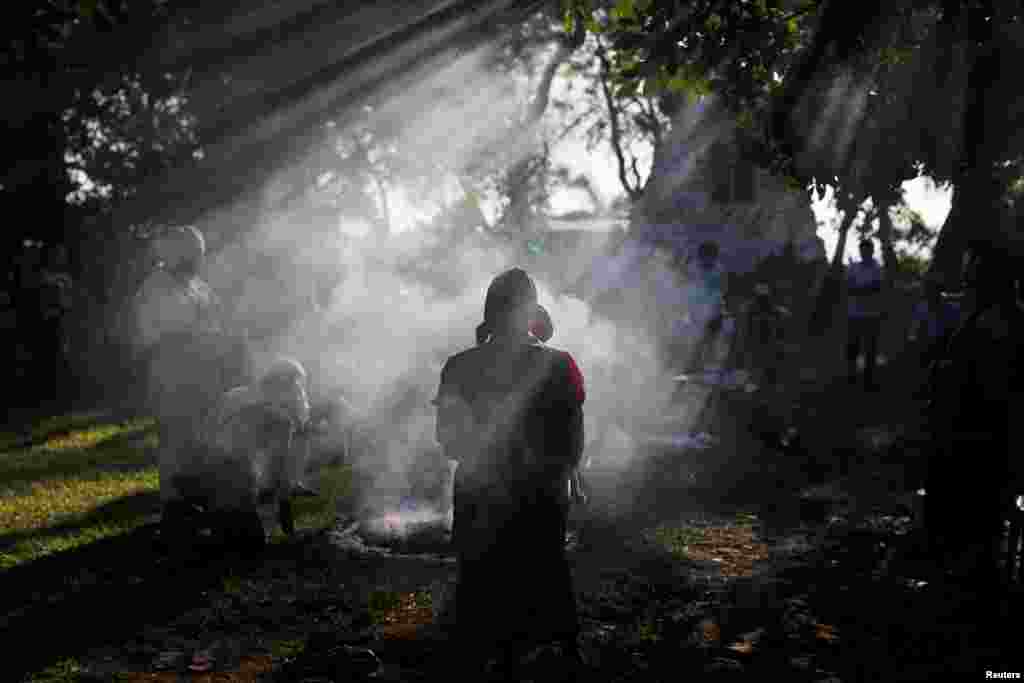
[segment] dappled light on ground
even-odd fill
[[[389,603],[386,609],[382,610],[377,618],[379,622],[381,634],[384,639],[402,640],[415,638],[422,628],[433,623],[433,613],[428,594],[414,592],[388,593]]]
[[[758,538],[755,527],[749,523],[732,524],[689,526],[661,525],[647,533],[648,538],[676,556],[698,562],[713,563],[719,567],[721,575],[728,578],[753,576],[758,563],[769,560],[769,547]]]
[[[187,678],[191,683],[258,683],[266,679],[266,675],[273,670],[273,659],[270,655],[244,656],[235,670],[201,673],[192,672]],[[122,674],[118,680],[128,683],[177,683],[182,680],[182,675],[175,672],[165,672],[145,673],[135,672]]]

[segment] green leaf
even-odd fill
[[[616,87],[615,94],[616,97],[629,97],[638,93],[638,83],[634,80],[629,80],[623,82]]]
[[[617,0],[615,6],[612,11],[613,16],[619,19],[636,19],[636,8],[633,0]]]

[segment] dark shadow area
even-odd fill
[[[0,603],[0,623],[8,637],[33,646],[21,648],[5,648],[3,668],[6,680],[16,681],[68,657],[77,657],[97,647],[126,642],[137,637],[146,626],[159,626],[207,602],[207,591],[219,589],[227,575],[244,577],[264,563],[297,554],[296,544],[271,545],[259,556],[227,556],[216,548],[173,557],[161,549],[154,524],[149,524],[122,535],[93,542],[83,547],[49,556],[19,566],[0,574],[4,588]],[[137,500],[119,501],[120,505],[149,505],[148,496],[140,496]]]
[[[16,411],[9,413],[6,421],[0,425],[0,449],[8,450],[29,448],[46,443],[51,438],[77,431],[86,430],[101,425],[111,425],[122,424],[129,419],[144,417],[140,414],[127,415],[111,410],[61,410],[52,408],[40,407],[29,412],[25,411],[21,412]]]

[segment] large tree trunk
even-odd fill
[[[956,169],[953,179],[954,188],[951,209],[940,231],[932,260],[931,272],[949,287],[958,286],[962,255],[971,237],[996,237],[995,229],[1000,223],[1000,200],[1005,188],[996,173],[996,163],[1000,157],[998,145],[988,134],[990,112],[986,110],[986,97],[991,95],[991,87],[998,79],[1002,54],[994,40],[992,24],[996,23],[996,17],[989,20],[968,16],[968,32],[974,54],[968,72],[966,86],[966,107],[962,128],[961,160]],[[956,3],[951,3],[950,12],[957,12]],[[972,9],[976,13],[984,13],[985,7]]]

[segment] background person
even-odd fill
[[[698,329],[698,340],[691,360],[690,369],[694,372],[699,371],[710,359],[716,343],[723,328],[726,279],[726,275],[719,261],[720,250],[718,244],[712,241],[705,241],[699,246],[696,261],[697,268],[694,274],[695,283],[689,302],[688,316]]]
[[[879,340],[883,313],[882,301],[883,275],[881,267],[874,258],[874,244],[869,238],[859,242],[861,261],[850,264],[846,276],[848,297],[846,354],[848,382],[852,385],[856,383],[858,374],[857,363],[862,349],[865,355],[864,386],[867,391],[877,390],[876,373]]]

